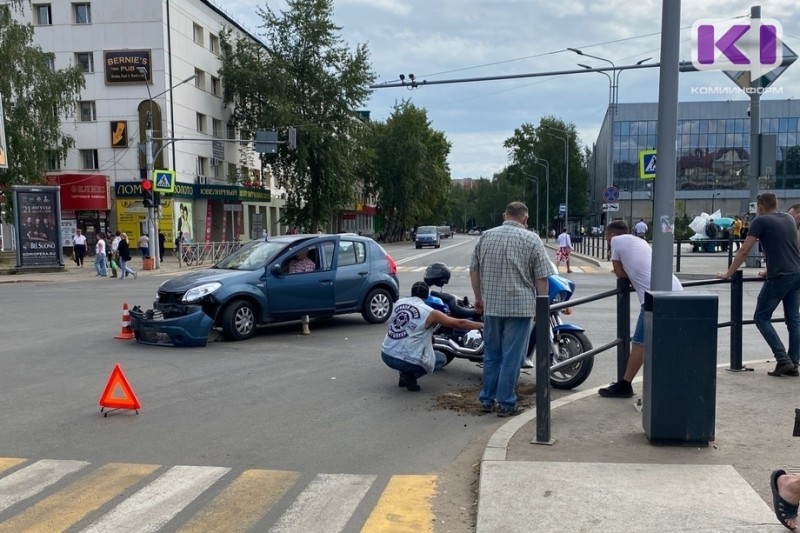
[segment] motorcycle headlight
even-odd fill
[[[556,304],[561,302],[562,300],[562,295],[561,293],[557,293],[553,298],[552,304]]]
[[[188,290],[182,298],[182,302],[189,303],[197,301],[219,289],[222,285],[218,282],[213,282],[201,285]]]

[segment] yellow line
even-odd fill
[[[247,470],[238,477],[209,504],[179,531],[183,533],[199,533],[248,531],[284,495],[300,476],[298,472],[258,470]]]
[[[36,504],[12,519],[0,524],[0,532],[16,533],[25,532],[48,533],[64,531],[78,522],[90,513],[96,510],[157,469],[159,465],[109,463]]]
[[[0,472],[4,471],[17,465],[25,461],[25,459],[19,458],[0,458]]]
[[[432,506],[435,493],[436,479],[435,475],[404,476],[398,475],[392,477],[363,528],[361,533],[429,533],[433,531],[433,524],[434,516]]]

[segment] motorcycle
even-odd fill
[[[549,321],[550,327],[550,361],[553,366],[592,349],[592,345],[583,328],[563,321],[561,315],[570,313],[569,309],[550,311]],[[478,362],[483,360],[484,344],[481,330],[456,330],[438,324],[434,329],[433,338],[434,349],[441,352],[446,356],[448,364],[457,358]],[[467,297],[460,298],[446,292],[431,290],[427,303],[433,308],[455,317],[473,320],[481,320],[481,316],[477,313]],[[551,372],[550,381],[551,386],[558,389],[570,390],[582,384],[589,376],[593,367],[593,357],[590,357]],[[576,286],[572,280],[557,275],[553,275],[548,278],[550,305],[568,301],[574,293]],[[424,280],[431,287],[443,287],[449,282],[450,272],[446,265],[439,263],[434,263],[425,271]],[[528,342],[528,350],[523,362],[523,367],[531,368],[535,367],[536,339],[536,332],[534,327]]]

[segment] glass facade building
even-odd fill
[[[695,215],[714,206],[723,209],[724,214],[744,214],[749,200],[750,120],[748,113],[749,101],[728,101],[724,102],[688,102],[679,104],[676,144],[677,155],[675,183],[676,197],[676,215]],[[613,185],[620,189],[622,218],[649,218],[652,214],[651,180],[640,179],[639,154],[642,150],[655,150],[657,141],[657,103],[619,104],[613,117],[609,108],[594,149],[592,167],[592,198],[597,199],[589,209],[596,214],[602,213],[601,194],[606,186]],[[800,102],[789,100],[761,100],[761,133],[775,136],[775,154],[764,154],[762,165],[766,170],[759,183],[760,190],[772,190],[783,200],[792,203],[800,200]]]

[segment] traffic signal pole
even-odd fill
[[[151,255],[154,259],[154,266],[156,270],[160,267],[159,246],[158,239],[157,222],[155,214],[155,206],[151,204],[148,208],[148,231],[149,247]],[[150,111],[147,112],[146,147],[146,159],[147,179],[152,180],[154,168],[153,143],[153,138],[152,119]]]

